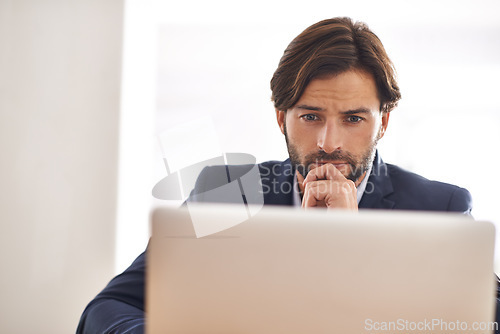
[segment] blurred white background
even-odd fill
[[[379,145],[379,151],[386,162],[397,164],[431,179],[452,183],[467,188],[474,197],[474,217],[500,223],[500,213],[496,208],[496,189],[500,187],[500,180],[495,176],[500,160],[496,147],[500,142],[500,103],[498,99],[500,68],[500,22],[495,16],[500,7],[499,1],[395,1],[312,1],[308,3],[289,1],[273,1],[245,3],[230,1],[216,1],[208,3],[189,1],[175,5],[162,1],[151,1],[152,15],[145,15],[142,27],[149,26],[149,33],[137,39],[138,46],[129,51],[146,57],[130,67],[151,73],[147,89],[144,81],[129,77],[136,89],[129,94],[143,90],[146,94],[140,100],[156,98],[150,103],[149,116],[153,118],[155,135],[208,117],[215,128],[220,148],[205,143],[211,142],[194,128],[178,139],[193,149],[184,151],[187,158],[180,155],[165,156],[169,163],[181,168],[203,152],[240,152],[251,153],[260,161],[285,159],[287,154],[284,140],[276,124],[269,83],[271,77],[285,48],[292,39],[308,26],[320,20],[336,16],[349,16],[356,20],[366,22],[382,41],[396,68],[403,97],[397,109],[392,112],[388,132]],[[130,236],[147,227],[128,212],[139,207],[130,205],[138,199],[122,205],[123,217],[134,217],[134,221],[119,220],[119,231],[123,231],[123,240],[118,239],[118,253],[117,271],[121,270],[137,252],[130,245]],[[152,185],[167,175],[159,145],[154,143]],[[137,179],[137,175],[146,175],[151,167],[142,160],[143,173],[129,175],[121,184]],[[129,135],[137,140],[137,122],[130,122]],[[131,160],[120,165],[129,168],[138,161],[131,155]],[[145,127],[142,138],[149,138],[152,129]],[[143,231],[144,241],[136,245],[138,250],[145,242],[148,234]],[[143,217],[150,204],[144,203]],[[129,195],[139,196],[137,191],[128,191]],[[177,141],[162,144],[177,146]],[[135,117],[142,119],[144,110]],[[145,45],[144,36],[150,41]]]
[[[344,15],[367,23],[383,42],[398,71],[403,98],[399,106],[392,114],[388,131],[379,147],[384,160],[405,167],[430,178],[458,184],[469,189],[474,197],[474,217],[500,223],[496,191],[500,186],[496,170],[500,161],[497,153],[500,142],[500,103],[497,97],[500,73],[500,26],[498,1],[396,1],[257,1],[63,0],[0,0],[0,185],[1,261],[2,265],[0,314],[4,317],[0,325],[1,333],[65,333],[74,331],[83,308],[114,274],[123,270],[146,247],[149,231],[149,211],[155,204],[178,204],[152,199],[151,188],[167,174],[157,136],[204,121],[212,131],[187,130],[177,141],[185,146],[189,160],[178,154],[166,156],[173,171],[196,159],[224,152],[252,153],[260,161],[286,158],[285,142],[276,125],[270,96],[269,81],[287,44],[306,27],[322,19]],[[168,140],[163,144],[172,147],[177,143]]]

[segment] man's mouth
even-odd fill
[[[338,169],[342,169],[349,165],[349,164],[343,161],[317,161],[311,164],[311,166],[312,168],[316,168],[326,164],[331,164]]]

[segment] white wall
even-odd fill
[[[116,202],[123,4],[123,0],[0,0],[0,255],[2,270],[0,277],[0,333],[70,333],[75,331],[79,316],[87,303],[113,275],[113,267]]]

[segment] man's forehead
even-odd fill
[[[366,110],[379,110],[380,102],[375,82],[372,75],[363,71],[348,71],[337,75],[324,78],[320,78],[314,79],[309,83],[304,92],[294,107],[299,109],[315,111],[324,111],[334,107],[343,111],[368,109]]]
[[[377,90],[375,81],[373,75],[365,71],[359,70],[352,70],[331,76],[312,79],[304,90],[304,93],[315,94],[331,94],[344,95],[356,92],[364,92],[377,94]]]

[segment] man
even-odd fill
[[[471,196],[467,190],[451,185],[429,180],[393,165],[385,164],[375,149],[387,129],[390,115],[401,96],[395,79],[393,67],[379,39],[362,23],[353,23],[349,18],[337,18],[319,22],[308,28],[293,40],[287,48],[271,81],[272,98],[274,102],[278,124],[285,137],[290,158],[283,162],[272,161],[259,164],[264,205],[299,205],[305,208],[318,207],[350,209],[367,208],[471,212]],[[82,316],[77,333],[142,333],[144,329],[144,290],[145,252],[123,273],[112,280],[108,285],[88,306]],[[199,177],[189,200],[202,202],[207,191],[242,176],[246,168],[235,166],[207,167]],[[253,199],[246,194],[245,201],[252,203]]]

